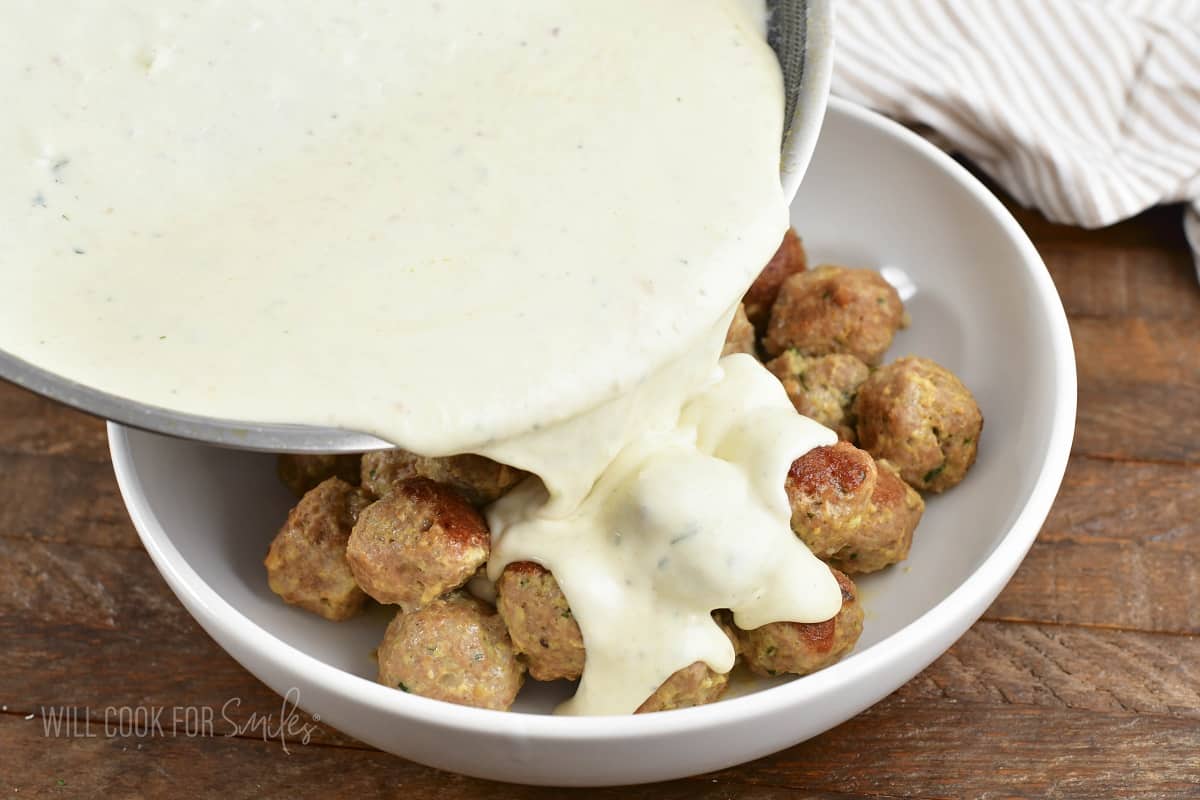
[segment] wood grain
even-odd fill
[[[1195,638],[1117,630],[984,621],[971,630],[947,654],[896,693],[901,702],[940,701],[1040,706],[1078,711],[1131,712],[1200,719],[1200,643]],[[0,701],[15,713],[36,713],[65,704],[80,704],[101,715],[106,707],[197,705],[227,711],[231,719],[243,721],[253,714],[279,713],[281,698],[256,682],[248,682],[244,672],[203,635],[191,630],[163,636],[152,651],[145,652],[145,635],[135,631],[100,632],[80,626],[52,625],[54,648],[46,647],[48,636],[27,633],[14,626],[0,628],[6,644],[6,660],[0,668]],[[312,738],[317,743],[354,744],[351,739],[319,725]],[[200,665],[204,671],[204,680],[196,680]]]
[[[1071,461],[1058,497],[1048,519],[1022,567],[986,614],[986,618],[1116,627],[1175,633],[1200,633],[1200,499],[1200,470],[1197,466],[1110,461],[1075,456]]]
[[[0,661],[0,701],[15,712],[26,713],[64,704],[93,707],[197,705],[220,710],[236,697],[238,705],[228,707],[231,718],[241,721],[253,713],[279,712],[280,698],[248,674],[201,630],[171,593],[145,552],[139,549],[84,547],[57,543],[0,541],[0,641],[4,641],[4,659]],[[316,724],[315,741],[348,744],[354,740],[327,726]]]
[[[0,539],[69,543],[78,546],[140,548],[140,544],[120,497],[108,462],[64,456],[0,453],[0,527]]]
[[[7,424],[0,424],[0,454],[63,455],[100,462],[107,462],[108,451],[104,422],[45,400],[23,389],[0,381],[0,411]],[[1,470],[0,475],[9,475],[8,470]]]
[[[844,791],[872,795],[902,794],[911,786],[928,796],[988,798],[1179,798],[1194,797],[1200,774],[1195,754],[1200,746],[1200,729],[1191,721],[1130,714],[1054,712],[1039,708],[945,703],[940,705],[912,704],[878,706],[822,736],[783,753],[722,773],[747,782],[775,786],[798,785],[811,789]]]
[[[1127,319],[1074,318],[1070,323],[1076,351],[1079,382],[1079,407],[1073,452],[1112,458],[1200,462],[1200,324],[1138,318]]]
[[[1000,706],[1034,706],[1061,710],[1167,716],[1200,721],[1200,639],[1120,630],[983,621],[972,628],[946,655],[897,692],[894,698],[912,705],[948,700],[952,703],[976,703]]]
[[[1039,249],[1055,282],[1068,315],[1075,318],[1097,318],[1132,317],[1157,320],[1196,320],[1200,315],[1200,288],[1191,254],[1183,250],[1166,251],[1152,247],[1114,247],[1099,258],[1094,248],[1075,245],[1045,244]]]
[[[73,740],[45,739],[40,721],[0,715],[0,739],[10,746],[0,757],[0,765],[22,764],[27,766],[7,779],[18,797],[91,797],[101,794],[122,797],[200,797],[290,799],[300,796],[335,798],[417,798],[435,800],[469,797],[473,800],[548,800],[564,796],[562,789],[508,786],[432,770],[376,751],[314,746],[294,748],[285,756],[278,745],[251,738],[204,737],[130,740],[98,738]],[[756,800],[863,800],[882,797],[844,792],[799,791],[786,787],[744,783],[734,778],[704,777],[654,786],[646,790],[662,800],[723,800],[734,797]],[[631,796],[628,787],[572,792],[573,797],[614,800]]]
[[[1200,726],[1195,723],[1196,698],[1160,690],[1170,670],[1195,659],[1195,641],[1172,663],[1156,657],[1158,643],[1146,635],[1080,631],[1066,633],[992,623],[968,635],[946,657],[891,698],[852,721],[806,744],[718,775],[652,787],[655,797],[774,797],[798,789],[802,796],[873,797],[1188,797],[1200,779]],[[0,767],[29,762],[23,748],[36,753],[37,775],[47,783],[85,771],[89,786],[129,791],[140,785],[146,796],[156,796],[155,775],[178,776],[177,792],[279,797],[302,788],[335,791],[337,796],[384,797],[401,788],[416,797],[552,797],[559,790],[519,789],[445,774],[364,749],[294,744],[285,755],[277,742],[264,743],[253,737],[229,740],[223,727],[205,739],[106,739],[103,726],[94,726],[95,740],[46,739],[41,720],[10,716],[0,718],[0,739],[17,745],[0,754]],[[1127,653],[1110,671],[1116,676],[1132,663],[1148,689],[1130,684],[1131,695],[1106,693],[1089,678],[1076,677],[1078,670],[1121,651]],[[615,789],[577,793],[586,797],[630,796]],[[132,772],[142,779],[152,764],[151,784],[129,784]],[[1194,672],[1180,676],[1195,685]],[[24,725],[9,735],[4,726]]]

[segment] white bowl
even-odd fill
[[[962,485],[930,501],[908,562],[860,582],[867,614],[863,638],[851,657],[817,674],[742,694],[710,706],[632,717],[561,718],[544,714],[568,688],[530,683],[513,713],[470,709],[406,694],[374,683],[371,657],[387,619],[381,612],[336,625],[282,603],[268,590],[261,558],[292,500],[275,479],[271,457],[208,447],[110,425],[109,433],[115,470],[130,514],[149,553],[176,594],[209,634],[261,680],[281,694],[298,688],[301,706],[361,741],[426,764],[491,779],[542,784],[605,785],[669,779],[725,767],[776,751],[831,728],[895,690],[943,652],[981,615],[1020,564],[1048,511],[1065,469],[1074,424],[1076,387],[1072,346],[1062,306],[1044,266],[1025,235],[996,199],[956,163],[905,129],[871,113],[834,100],[792,217],[814,260],[899,268],[912,279],[917,292],[908,302],[914,325],[899,336],[891,355],[925,354],[955,370],[975,393],[987,419],[978,462]]]

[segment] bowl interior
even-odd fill
[[[1058,403],[1070,365],[1069,348],[1053,347],[1062,307],[1038,285],[1037,265],[1030,265],[1019,234],[953,167],[886,123],[840,104],[833,104],[791,217],[803,237],[813,264],[832,262],[892,270],[910,283],[912,326],[899,335],[888,358],[912,353],[931,357],[958,373],[978,398],[986,420],[978,462],[965,481],[946,495],[930,498],[908,562],[859,582],[867,614],[864,633],[853,659],[874,648],[886,648],[888,637],[910,624],[964,583],[1002,541],[1029,500],[1050,453]],[[271,456],[215,448],[130,430],[127,455],[159,527],[142,534],[167,540],[210,588],[252,622],[295,648],[344,671],[372,680],[376,668],[371,656],[391,613],[382,607],[350,622],[330,623],[284,604],[268,590],[261,559],[294,499],[276,480]],[[546,712],[570,692],[570,685],[529,682],[518,703],[519,712]],[[735,695],[770,685],[738,680]]]

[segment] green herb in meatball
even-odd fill
[[[537,680],[578,679],[582,673],[585,660],[585,650],[581,633],[565,597],[553,575],[538,564],[526,561],[508,564],[496,584],[498,611],[504,620],[515,647],[526,659],[531,677]]]
[[[953,373],[929,359],[910,356],[875,370],[861,388],[854,405],[860,444],[878,458],[888,460],[898,468],[904,481],[922,491],[941,492],[959,483],[975,460],[983,422],[982,414],[972,394]]]
[[[357,520],[370,501],[360,490],[338,478],[329,478],[306,493],[289,515],[271,545],[265,560],[270,588],[284,600],[332,620],[343,620],[355,615],[362,609],[367,597],[357,583],[346,558],[347,541]]]
[[[425,478],[413,478],[397,483],[388,495],[370,506],[361,514],[350,535],[346,556],[353,574],[364,591],[381,603],[397,604],[407,611],[413,611],[443,594],[464,584],[487,559],[490,549],[490,535],[484,519],[459,493]]]
[[[385,497],[396,484],[413,477],[422,477],[452,487],[463,495],[473,506],[487,505],[502,496],[524,477],[525,473],[482,456],[469,454],[435,458],[420,456],[401,449],[372,451],[363,455],[361,467],[362,486],[376,497]]]
[[[768,354],[776,356],[791,348],[805,356],[819,356],[837,352],[852,355],[869,365],[878,364],[891,343],[895,334],[906,322],[904,309],[896,290],[875,271],[834,266],[822,266],[814,270],[793,275],[784,282],[772,309],[763,345]]]
[[[645,701],[636,709],[635,713],[646,713],[692,707],[716,702],[727,691],[731,674],[717,672],[700,660],[675,672]],[[739,642],[734,628],[723,611],[716,611],[713,616],[733,645],[736,654],[739,650]]]
[[[864,523],[877,480],[877,468],[871,455],[846,442],[839,442],[834,445],[815,448],[793,462],[785,481],[785,488],[792,511],[791,524],[793,530],[819,559],[833,556],[849,543],[856,530]]]
[[[859,388],[869,375],[869,367],[853,355],[841,354],[807,357],[793,350],[788,350],[766,364],[767,368],[779,378],[797,411],[835,431],[841,440],[852,442],[856,439],[850,410]]]
[[[426,697],[463,705],[499,710],[509,710],[523,682],[525,669],[516,655],[501,618],[489,605],[460,591],[435,600],[415,611],[398,613],[389,625],[378,651],[378,683]]]
[[[830,565],[848,574],[861,574],[875,572],[907,558],[914,532],[924,512],[924,503],[920,495],[902,480],[896,467],[885,460],[878,460],[878,477],[864,521],[850,535],[847,542],[829,561]]]
[[[834,618],[819,623],[776,622],[751,630],[738,632],[743,659],[750,670],[760,675],[773,676],[784,674],[805,675],[826,667],[839,660],[853,648],[861,634],[864,613],[857,600],[857,589],[848,577],[837,570],[832,570],[842,591],[842,608]]]

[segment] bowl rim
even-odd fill
[[[1063,480],[1075,426],[1077,381],[1073,346],[1064,308],[1051,277],[1031,241],[1000,201],[961,165],[916,134],[881,115],[837,98],[830,98],[829,112],[849,117],[903,143],[965,189],[996,219],[1019,253],[1021,264],[1033,279],[1039,311],[1048,324],[1056,394],[1050,432],[1039,474],[1021,511],[988,556],[955,590],[902,629],[831,667],[800,679],[713,704],[646,715],[570,717],[489,710],[457,705],[400,692],[328,664],[279,639],[234,608],[196,573],[169,539],[151,507],[135,469],[126,428],[110,421],[107,427],[113,466],[124,502],[141,539],[156,566],[206,630],[219,630],[247,651],[255,651],[282,668],[302,672],[319,690],[422,723],[490,735],[587,742],[617,738],[637,740],[720,727],[758,717],[784,706],[798,706],[831,692],[849,689],[893,663],[920,663],[922,668],[944,653],[946,634],[953,634],[946,646],[965,633],[1008,582],[1036,538]]]

